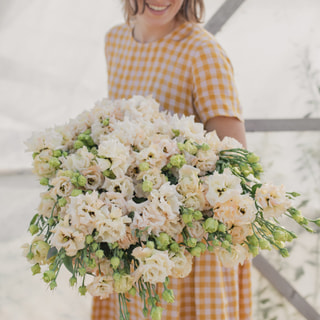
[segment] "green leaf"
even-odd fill
[[[30,226],[35,223],[35,222],[37,219],[39,215],[38,213],[34,215],[30,222]]]
[[[68,271],[70,271],[73,275],[73,267],[72,258],[68,256],[65,256],[65,259],[64,257],[63,262]]]
[[[47,256],[47,260],[48,260],[52,257],[57,255],[58,251],[56,247],[51,247],[48,252]]]

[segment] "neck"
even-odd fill
[[[170,33],[181,24],[184,22],[179,19],[175,19],[170,22],[170,23],[163,26],[160,26],[156,28],[155,27],[151,27],[142,23],[142,22],[137,21],[134,25],[133,34],[134,38],[139,42],[144,43],[146,43],[158,40]]]

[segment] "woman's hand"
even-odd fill
[[[245,129],[244,122],[241,121],[237,118],[233,117],[219,116],[215,116],[217,117],[210,118],[205,124],[205,128],[207,131],[211,131],[215,130],[220,139],[222,139],[226,136],[228,136],[234,138],[240,142],[243,146],[245,148],[246,148],[246,144]]]

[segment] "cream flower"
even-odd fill
[[[96,276],[92,282],[87,285],[87,289],[89,293],[93,296],[97,296],[101,298],[101,299],[105,299],[109,297],[114,291],[113,286],[113,280],[112,276],[103,276],[99,275],[101,276]]]
[[[185,195],[192,192],[197,192],[199,189],[199,180],[198,175],[200,171],[200,170],[189,165],[184,165],[179,171],[179,180],[177,186],[177,191],[181,194]]]
[[[265,220],[273,217],[276,218],[285,213],[287,209],[289,209],[292,205],[291,201],[286,196],[286,192],[283,185],[279,186],[276,186],[272,184],[264,184],[261,188],[257,188],[256,192],[255,197],[258,203],[263,209],[263,213]]]
[[[225,202],[221,203],[216,203],[216,206],[214,208],[214,214],[216,218],[226,224],[238,225],[238,226],[252,223],[255,220],[257,211],[254,200],[247,194],[241,195],[236,191],[232,192],[229,200]]]
[[[126,231],[123,237],[119,240],[118,241],[119,248],[123,249],[127,249],[132,245],[136,244],[139,240],[134,234],[134,233],[129,226],[126,226]]]
[[[85,247],[85,236],[82,232],[75,229],[74,227],[66,225],[67,218],[66,216],[65,220],[60,223],[52,230],[53,236],[51,240],[51,244],[59,250],[63,247],[66,251],[66,254],[71,257],[76,255],[78,251]]]
[[[123,176],[118,178],[114,179],[105,178],[104,184],[103,184],[102,188],[109,192],[112,192],[121,193],[122,197],[128,200],[132,198],[134,190],[134,186],[133,182],[131,178],[127,176]]]
[[[171,260],[174,264],[172,270],[172,277],[175,278],[183,278],[187,277],[190,273],[192,269],[192,265],[193,259],[192,255],[188,252],[182,250],[176,254],[172,257],[171,256]]]
[[[243,148],[242,144],[240,142],[233,138],[229,137],[224,137],[219,146],[218,147],[218,151],[226,150],[231,149]]]
[[[232,239],[232,243],[235,244],[241,244],[245,241],[247,236],[249,236],[253,234],[253,232],[252,228],[250,224],[244,224],[246,225],[236,226],[235,226],[229,230],[230,235],[231,233]]]
[[[54,129],[47,129],[43,132],[33,132],[30,138],[25,141],[26,147],[27,145],[27,150],[25,151],[36,152],[41,152],[42,150],[49,149],[53,150],[58,149],[62,147],[63,138],[61,134]]]
[[[238,193],[242,193],[242,188],[240,183],[241,179],[233,175],[230,169],[226,168],[222,174],[217,173],[219,172],[214,172],[214,174],[207,177],[205,181],[208,186],[208,190],[206,194],[206,198],[213,207],[217,202],[221,203],[230,200],[231,194]]]
[[[227,268],[230,268],[235,267],[239,264],[243,264],[244,262],[247,258],[247,250],[242,246],[238,244],[237,244],[233,246],[232,245],[230,253],[228,250],[227,250],[221,247],[215,247],[215,252],[223,266]]]
[[[85,147],[78,149],[75,153],[68,155],[65,159],[64,157],[60,157],[60,159],[62,163],[62,168],[66,170],[77,171],[82,171],[88,168],[93,165],[93,161],[95,157],[92,153],[90,153],[86,147]]]
[[[36,155],[33,161],[33,167],[32,172],[38,176],[40,177],[44,177],[49,178],[53,176],[56,170],[56,169],[48,164],[50,160],[53,155],[52,150],[50,150],[46,149],[42,151],[37,155]]]
[[[127,274],[123,275],[121,275],[120,279],[115,280],[114,283],[114,291],[118,293],[125,293],[129,291],[131,289],[135,279],[131,275]]]
[[[214,150],[210,149],[206,151],[201,149],[197,152],[197,156],[192,159],[191,164],[197,168],[201,170],[200,171],[199,175],[203,175],[207,173],[208,172],[212,172],[214,171],[216,167],[216,163],[218,159],[218,157],[215,152]]]
[[[53,187],[50,191],[51,195],[56,198],[56,196],[65,197],[69,196],[74,188],[73,184],[71,183],[70,178],[62,175],[58,176],[57,176],[50,180],[50,185],[54,186]]]
[[[193,208],[193,209],[202,211],[204,209],[205,205],[205,198],[201,190],[196,191],[198,192],[192,192],[185,195],[185,197],[182,202],[183,202],[184,206],[189,208]]]
[[[85,189],[90,190],[94,190],[98,189],[103,185],[104,181],[104,177],[100,170],[100,169],[98,166],[94,165],[95,166],[90,166],[90,167],[81,171],[81,173],[87,180],[87,182],[85,186]]]
[[[204,237],[206,234],[206,233],[203,228],[201,223],[198,221],[193,221],[192,224],[194,226],[190,227],[187,227],[187,229],[189,233],[192,237],[198,239],[196,240],[201,241]]]
[[[27,256],[30,251],[33,255],[33,258],[28,261],[31,263],[38,263],[41,265],[47,264],[48,263],[47,259],[47,255],[50,248],[50,245],[46,242],[44,240],[44,236],[42,235],[40,236],[36,236],[32,241],[31,245],[25,243],[22,247],[24,256]]]
[[[55,206],[56,198],[49,192],[51,191],[46,191],[48,192],[41,193],[41,199],[40,203],[38,207],[38,213],[41,215],[49,218],[51,216],[52,210],[53,210],[53,216],[57,216],[57,208],[53,209],[54,207]]]

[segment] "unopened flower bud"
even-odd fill
[[[163,310],[162,308],[158,306],[153,306],[155,307],[152,307],[151,311],[151,315],[150,313],[152,320],[161,320],[162,310]]]
[[[57,284],[55,280],[53,280],[51,281],[49,286],[51,290],[54,290],[57,286]]]
[[[69,282],[70,286],[74,286],[77,282],[77,278],[74,276],[72,276],[69,280]]]
[[[156,239],[156,244],[158,249],[161,250],[166,250],[170,243],[170,238],[168,234],[162,231]]]
[[[250,235],[252,236],[247,236],[247,239],[250,245],[254,246],[258,246],[259,245],[259,241],[257,237],[254,235]]]
[[[208,151],[210,148],[208,144],[207,143],[203,143],[201,146],[201,150],[206,151]]]
[[[175,167],[180,168],[185,164],[186,164],[186,160],[184,156],[184,155],[177,154],[172,156],[171,156],[170,160],[170,164]]]
[[[37,263],[31,267],[31,270],[33,275],[37,274],[41,272],[41,269],[39,263]]]
[[[194,247],[190,250],[190,254],[193,256],[200,257],[202,252],[201,248],[199,247]]]
[[[87,291],[87,289],[85,285],[81,286],[78,288],[78,290],[81,295],[85,295]]]
[[[41,178],[39,182],[40,182],[41,185],[46,186],[49,184],[49,179],[44,177],[42,178]]]
[[[207,249],[209,252],[213,252],[214,248],[213,246],[209,245],[207,248]]]
[[[252,164],[257,162],[261,159],[259,157],[252,152],[251,152],[247,155],[247,159],[250,164]]]
[[[49,165],[54,168],[58,168],[59,167],[61,163],[58,158],[54,157],[51,157],[49,161]]]
[[[231,243],[232,241],[232,235],[231,234],[227,234],[225,237],[225,241],[226,240]]]
[[[39,227],[37,225],[33,224],[31,226],[30,224],[29,231],[31,234],[32,235],[36,234],[39,230]]]
[[[226,248],[224,249],[229,249],[230,248],[230,244],[229,241],[225,240],[221,243],[221,247]]]
[[[154,241],[147,241],[146,246],[151,249],[154,249],[155,248],[155,244]]]
[[[220,245],[220,241],[216,239],[213,239],[212,242],[212,246],[219,246]]]
[[[175,253],[178,253],[180,250],[179,244],[176,242],[172,243],[170,246],[170,250]]]
[[[78,269],[78,271],[81,277],[82,275],[82,277],[85,276],[86,273],[86,269],[83,267],[82,267]]]
[[[98,259],[102,259],[104,256],[104,251],[100,249],[96,251],[95,254]]]
[[[280,251],[281,256],[284,257],[288,257],[289,255],[289,253],[287,249],[285,248],[281,248]]]
[[[67,200],[66,199],[62,197],[62,199],[61,197],[58,201],[59,208],[60,206],[61,208],[65,206],[67,204]]]
[[[99,247],[98,243],[95,242],[91,244],[92,250],[96,252],[97,251]]]
[[[88,145],[90,147],[94,146],[95,144],[91,136],[87,135],[86,134],[85,141],[86,145]]]
[[[185,150],[189,153],[193,155],[194,155],[198,152],[198,148],[189,140],[188,140],[185,142],[184,149]]]
[[[142,190],[145,192],[151,192],[153,189],[153,185],[152,181],[146,180],[144,180],[142,184]]]
[[[128,292],[133,298],[135,296],[137,291],[135,287],[131,287],[131,288]]]
[[[143,314],[146,319],[148,317],[148,313],[149,313],[147,308],[145,306],[142,311],[143,311]]]
[[[179,150],[182,151],[184,150],[184,143],[178,142],[177,145]]]
[[[60,150],[54,150],[53,152],[53,156],[57,158],[58,158],[62,156],[62,151]]]
[[[254,257],[258,255],[259,253],[259,247],[251,245],[249,245],[249,251],[253,256]]]
[[[82,190],[78,189],[74,189],[73,191],[72,189],[71,196],[75,197],[81,194],[82,194]]]
[[[46,283],[50,283],[49,282],[55,279],[55,272],[52,270],[48,270],[44,272],[43,275],[43,279]]]
[[[92,147],[90,150],[91,153],[96,156],[98,155],[98,151],[96,147]]]
[[[105,118],[107,119],[104,119],[102,124],[104,125],[102,126],[108,126],[110,121],[109,122],[109,118]]]
[[[176,137],[180,135],[180,130],[176,129],[172,129],[172,131],[175,137]]]
[[[269,242],[269,241],[264,238],[260,238],[259,241],[259,247],[263,250],[271,250],[271,246]]]
[[[198,210],[196,210],[193,214],[193,218],[196,220],[201,220],[203,217],[202,212]]]
[[[78,140],[76,140],[73,145],[73,148],[77,150],[77,149],[81,149],[84,145],[84,143],[82,141]]]
[[[87,178],[82,175],[80,175],[77,179],[77,181],[80,187],[81,186],[85,186],[87,182]]]
[[[200,248],[201,249],[201,253],[204,253],[207,249],[206,245],[204,243],[200,242],[198,242],[196,246]]]
[[[149,163],[144,161],[145,162],[141,162],[139,165],[139,170],[142,171],[146,171],[150,169],[150,167]]]
[[[209,233],[213,233],[217,231],[219,226],[219,224],[217,220],[213,218],[207,218],[205,222],[204,222],[202,226],[203,226],[204,231],[208,232]]]
[[[28,260],[32,260],[34,258],[34,254],[31,252],[29,252],[26,256]]]
[[[120,259],[117,257],[115,256],[111,258],[110,262],[113,269],[117,269],[119,267],[120,263]]]
[[[182,219],[185,224],[192,223],[193,217],[193,215],[188,213],[184,213],[183,215],[182,213]]]
[[[197,239],[195,238],[188,238],[186,242],[186,245],[192,248],[196,246],[197,244]]]
[[[173,290],[169,289],[168,289],[164,290],[164,291],[162,295],[163,300],[169,303],[173,303],[175,300],[174,294]]]
[[[116,177],[116,176],[112,170],[108,169],[104,171],[103,170],[103,175],[108,178],[111,179],[115,179]]]
[[[91,244],[94,240],[92,235],[86,235],[86,236],[85,240],[86,244]]]
[[[317,220],[311,221],[319,227],[320,227],[320,219],[315,219]]]
[[[86,134],[82,133],[78,135],[77,139],[81,141],[85,141],[86,137]]]
[[[225,233],[227,229],[225,225],[221,223],[220,223],[218,227],[218,232]]]

